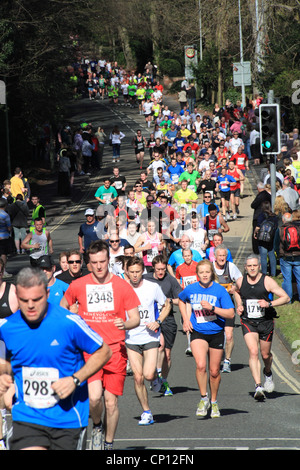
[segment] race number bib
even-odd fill
[[[110,311],[114,310],[114,296],[113,292],[112,283],[101,285],[86,285],[87,303],[87,312],[99,312]]]
[[[265,315],[265,308],[259,306],[258,299],[247,299],[246,302],[247,315],[249,319],[250,318],[255,319],[264,317]]]
[[[111,193],[104,193],[103,195],[103,199],[107,205],[108,204],[111,202]]]
[[[152,262],[154,257],[158,255],[158,251],[157,248],[153,248],[147,251],[147,262]]]
[[[193,308],[197,323],[204,323],[214,321],[217,319],[217,316],[210,311],[208,310],[203,309],[201,304],[195,304],[194,303]]]
[[[188,287],[187,286],[196,282],[197,282],[197,277],[195,276],[185,276],[187,277],[183,277],[183,283],[184,287]]]
[[[149,311],[147,309],[143,309],[142,306],[139,306],[140,325],[140,326],[144,325],[143,326],[150,322],[150,320]]]
[[[213,237],[214,235],[219,233],[218,230],[219,229],[209,229],[208,232],[208,238],[211,242],[213,239]]]
[[[115,188],[116,190],[120,190],[122,187],[122,181],[116,181],[115,184]]]
[[[51,386],[51,385],[59,379],[59,370],[54,368],[22,367],[23,385],[23,390],[24,402],[29,406],[33,408],[41,409],[53,407],[58,403],[59,399],[55,394]]]

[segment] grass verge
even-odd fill
[[[277,314],[280,318],[276,318],[276,329],[280,331],[281,336],[283,337],[286,342],[286,344],[289,348],[290,352],[294,351],[293,350],[293,343],[300,340],[300,305],[299,301],[295,301],[294,303],[281,306],[282,307],[276,307]],[[275,278],[277,282],[281,287],[283,279],[281,273]]]

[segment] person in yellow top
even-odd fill
[[[139,111],[141,115],[142,113],[142,106],[144,101],[146,97],[146,91],[142,86],[140,83],[136,92],[136,97],[138,101],[139,107]]]
[[[22,171],[20,167],[16,167],[14,172],[14,176],[10,179],[11,185],[11,193],[14,198],[18,195],[16,194],[20,194],[23,196],[23,200],[27,190],[24,183],[23,178],[22,180],[23,175]]]
[[[135,186],[135,199],[137,200],[138,204],[145,208],[147,204],[146,199],[148,195],[147,193],[143,191],[143,189],[142,182],[137,182]]]
[[[181,134],[181,136],[187,138],[191,135],[191,133],[188,128],[187,128],[185,124],[181,124],[181,130],[180,128]]]
[[[181,189],[177,190],[174,195],[174,201],[181,205],[185,204],[189,207],[194,208],[192,209],[196,208],[198,196],[197,195],[194,191],[188,188],[188,181],[186,180],[182,180],[181,183]]]

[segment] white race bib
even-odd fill
[[[110,311],[114,310],[114,296],[113,292],[112,283],[101,285],[86,285],[87,304],[87,308],[88,312],[99,312]]]
[[[140,324],[140,326],[143,325],[143,326],[150,322],[150,318],[148,309],[143,309],[143,307],[141,306],[137,307],[139,308]]]
[[[149,250],[147,250],[147,262],[152,262],[154,257],[158,255],[158,251],[157,248],[153,247],[155,248],[153,248]]]
[[[197,282],[197,278],[196,275],[194,276],[189,276],[183,277],[183,281],[184,287],[186,287],[191,284]]]
[[[247,299],[246,302],[247,315],[249,319],[250,318],[255,319],[264,317],[265,315],[265,308],[259,306],[258,299]]]
[[[23,391],[24,401],[29,407],[41,409],[53,407],[58,403],[59,399],[56,395],[51,387],[52,383],[56,382],[59,378],[59,370],[54,368],[24,367],[22,368],[23,384]]]
[[[210,311],[208,310],[203,309],[201,304],[195,304],[192,306],[194,311],[197,323],[202,323],[214,321],[217,319],[217,316]]]

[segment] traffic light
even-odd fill
[[[281,152],[280,131],[280,110],[278,104],[261,104],[259,107],[259,120],[260,142],[260,151],[262,155],[273,154],[278,154]]]

